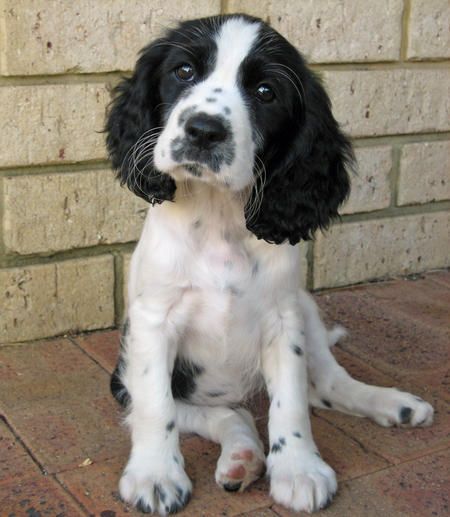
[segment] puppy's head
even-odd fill
[[[120,83],[107,120],[107,143],[112,163],[122,182],[138,195],[153,203],[173,199],[177,181],[194,180],[238,192],[245,192],[248,197],[246,208],[247,227],[258,237],[274,243],[288,241],[293,244],[310,238],[316,229],[326,227],[350,191],[346,168],[352,161],[351,147],[332,116],[328,97],[317,78],[307,68],[301,55],[280,35],[260,20],[243,15],[229,15],[185,22],[143,50],[132,77]]]

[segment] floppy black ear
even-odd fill
[[[277,148],[266,150],[261,158],[266,168],[266,181],[258,214],[247,222],[247,226],[256,236],[269,242],[279,244],[287,240],[294,245],[301,240],[310,240],[317,229],[325,229],[334,217],[338,217],[338,208],[351,191],[348,171],[353,165],[353,152],[349,140],[344,136],[331,112],[331,103],[319,80],[308,70],[306,79],[302,81],[303,99],[301,111],[292,122],[292,127],[284,128],[278,140]],[[253,202],[260,185],[255,186],[249,205]]]
[[[136,65],[134,73],[131,78],[123,79],[114,90],[115,97],[110,106],[105,129],[107,133],[106,141],[110,159],[113,167],[116,171],[121,184],[126,184],[132,192],[153,204],[173,199],[175,188],[175,183],[171,177],[156,170],[153,165],[152,149],[154,144],[154,139],[161,124],[159,81],[160,75],[160,66],[164,58],[164,51],[167,47],[161,39],[144,48]]]

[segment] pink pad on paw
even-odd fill
[[[240,460],[240,459],[248,461],[252,461],[254,456],[254,454],[252,450],[244,450],[238,453],[233,453],[231,457],[232,460]]]
[[[246,473],[244,466],[240,465],[236,465],[238,466],[233,467],[229,470],[227,472],[226,476],[231,479],[242,479],[245,477]]]

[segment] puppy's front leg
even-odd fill
[[[307,390],[307,371],[303,328],[296,302],[291,300],[279,307],[262,354],[262,367],[271,401],[269,413],[269,429],[270,451],[267,460],[268,472],[270,476],[271,495],[278,502],[297,511],[303,510],[310,512],[324,507],[331,499],[337,488],[335,473],[320,457],[312,436],[309,414]]]
[[[188,502],[191,492],[191,483],[183,468],[183,459],[180,452],[174,400],[171,389],[171,375],[176,352],[176,339],[174,326],[167,322],[167,311],[162,307],[154,307],[138,299],[131,307],[129,313],[129,333],[126,338],[124,354],[124,370],[120,375],[131,399],[130,410],[127,421],[131,431],[132,447],[130,457],[121,479],[119,487],[122,498],[146,513],[155,511],[163,515],[175,512],[183,507]]]

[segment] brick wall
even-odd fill
[[[337,119],[354,139],[360,169],[341,222],[303,248],[303,279],[311,289],[338,286],[401,274],[406,274],[449,265],[450,134],[449,91],[450,77],[449,0],[274,0],[270,1],[92,0],[0,0],[0,285],[0,342],[24,341],[69,332],[110,327],[119,322],[125,301],[123,287],[133,246],[139,234],[147,206],[116,184],[108,167],[101,130],[110,89],[133,65],[137,51],[176,19],[243,10],[268,20],[302,51],[327,83]]]

